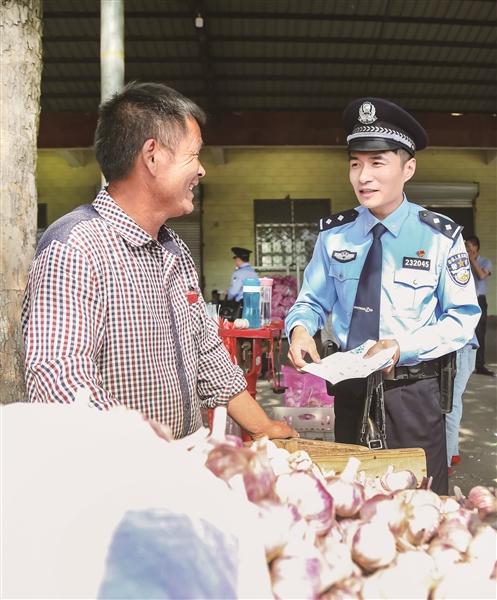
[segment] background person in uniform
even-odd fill
[[[120,403],[138,410],[153,420],[169,426],[176,439],[192,433],[202,425],[201,407],[228,406],[228,414],[253,436],[285,437],[296,433],[285,423],[270,420],[248,392],[242,370],[232,363],[218,335],[216,324],[207,315],[192,257],[184,242],[166,225],[169,219],[193,212],[194,188],[206,173],[198,158],[202,143],[200,126],[206,120],[203,111],[196,104],[165,85],[150,83],[131,83],[101,106],[95,138],[96,157],[108,184],[90,205],[81,206],[52,224],[41,239],[30,271],[23,309],[26,383],[30,402],[72,402],[79,387],[90,390],[92,404],[101,409]]]
[[[449,491],[444,417],[440,409],[439,358],[465,345],[471,338],[480,314],[467,255],[458,225],[446,218],[409,202],[403,192],[404,184],[413,177],[416,167],[415,152],[427,146],[427,133],[413,117],[397,105],[382,99],[365,98],[352,101],[344,111],[349,157],[349,179],[361,206],[323,219],[312,258],[304,273],[303,284],[296,302],[286,318],[286,331],[291,340],[289,358],[297,369],[305,365],[304,357],[308,354],[315,363],[320,361],[312,335],[325,324],[328,314],[332,314],[332,326],[342,351],[352,349],[368,339],[378,340],[368,353],[369,357],[387,347],[394,351],[394,366],[385,370],[386,437],[388,447],[422,447],[426,451],[428,474],[434,477],[433,490],[445,494]],[[356,443],[364,408],[366,379],[353,379],[334,385],[335,405],[335,436],[337,442]]]
[[[476,328],[476,336],[478,340],[479,347],[476,354],[476,373],[484,375],[495,376],[494,372],[488,369],[485,365],[485,343],[487,320],[487,300],[486,298],[488,278],[491,274],[492,268],[492,264],[490,260],[479,255],[480,243],[478,236],[471,236],[466,239],[466,247],[471,265],[471,269],[475,280],[476,290],[478,301],[482,312],[480,320]]]
[[[232,301],[241,302],[243,298],[243,281],[247,278],[258,278],[257,274],[250,264],[249,259],[251,252],[249,249],[238,247],[232,247],[231,250],[233,254],[235,269],[231,277],[230,285],[226,295],[226,299]]]

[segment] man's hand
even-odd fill
[[[284,438],[299,437],[298,432],[288,425],[287,421],[282,421],[270,420],[268,426],[266,430],[255,434],[251,434],[252,439],[258,439],[262,437],[266,436],[270,439],[279,438]]]
[[[386,368],[381,371],[386,375],[392,372],[396,363],[398,362],[400,355],[400,347],[398,343],[395,339],[384,339],[380,340],[373,345],[364,356],[364,358],[369,358],[373,356],[379,352],[387,349],[388,348],[395,348],[395,352],[392,358],[393,364]]]
[[[303,357],[308,353],[313,362],[317,363],[321,362],[314,340],[303,326],[298,325],[291,331],[291,343],[289,348],[288,357],[295,368],[300,369],[307,364]]]
[[[270,438],[277,438],[298,437],[298,433],[284,421],[277,421],[270,419],[262,408],[250,394],[245,390],[230,400],[227,407],[229,416],[235,420],[253,439],[257,439],[266,436]]]

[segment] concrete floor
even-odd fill
[[[460,450],[461,462],[454,469],[454,473],[449,479],[450,494],[454,485],[459,486],[465,495],[474,485],[497,486],[497,378],[473,374],[470,379],[463,398],[463,415],[460,430]],[[489,368],[497,372],[497,363],[486,364]]]
[[[473,374],[470,379],[463,398],[464,405],[460,433],[460,450],[461,462],[454,468],[454,472],[449,481],[449,493],[453,494],[454,486],[458,486],[465,496],[474,485],[483,485],[489,487],[497,487],[497,378]],[[285,405],[285,398],[283,394],[275,395],[269,383],[259,380],[257,388],[257,398],[260,403],[271,416],[273,407]],[[497,373],[497,351],[496,318],[491,316],[487,333],[487,367],[491,369]],[[283,344],[283,356],[286,356],[286,344]]]
[[[463,398],[463,414],[460,431],[460,449],[461,463],[454,468],[454,473],[449,480],[451,493],[454,485],[459,486],[465,494],[472,486],[481,484],[490,487],[497,487],[497,378],[473,374],[470,379]],[[486,366],[497,373],[497,316],[490,316],[487,323],[486,346]]]

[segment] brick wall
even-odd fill
[[[253,199],[270,199],[284,198],[288,194],[293,198],[330,198],[333,212],[356,206],[356,202],[348,180],[346,152],[340,149],[314,148],[241,148],[225,149],[225,164],[216,164],[207,146],[202,152],[202,161],[207,171],[204,181],[204,259],[205,293],[208,298],[212,289],[226,290],[233,267],[230,246],[254,247]],[[425,150],[418,155],[416,181],[479,182],[480,195],[476,202],[475,229],[481,241],[483,255],[490,258],[497,270],[497,173],[495,164],[487,164],[485,152],[473,150]],[[40,202],[48,203],[49,223],[76,206],[90,201],[100,180],[99,170],[88,148],[69,154],[62,150],[44,150],[39,153],[37,183]],[[489,290],[489,314],[497,314],[496,282],[497,273],[493,273]]]
[[[47,210],[48,224],[79,205],[91,202],[95,196],[95,191],[101,180],[99,168],[95,160],[91,149],[59,150],[39,150],[37,165],[37,180],[38,202],[47,204]]]

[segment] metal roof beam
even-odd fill
[[[99,98],[99,93],[97,91],[74,94],[69,92],[47,92],[42,95],[42,99],[72,99],[77,98],[88,99]],[[418,95],[410,93],[396,92],[391,94],[392,98],[406,98],[412,100],[449,100],[447,94],[424,94]],[[467,94],[450,94],[450,100],[464,100],[489,101],[488,94],[477,96],[472,93],[469,99]],[[251,98],[278,98],[286,95],[286,91],[278,92],[259,92],[251,90],[250,95]],[[325,99],[350,98],[350,93],[322,93],[318,96]],[[223,91],[223,97],[237,97],[245,95],[245,91]],[[292,98],[316,98],[316,95],[311,93],[302,93],[292,92]],[[190,96],[201,97],[208,97],[208,92],[200,90],[188,93]]]
[[[431,40],[388,38],[371,38],[322,36],[309,38],[309,36],[261,36],[243,35],[239,36],[225,35],[210,35],[209,40],[215,42],[250,42],[263,43],[267,42],[286,43],[298,43],[311,44],[318,43],[351,45],[400,46],[451,48],[484,49],[495,50],[495,43],[473,42],[465,42],[454,40]],[[152,41],[175,42],[197,42],[198,36],[181,36],[167,37],[155,34],[156,35],[126,35],[125,42],[148,42]],[[72,36],[58,35],[60,36],[44,37],[44,43],[63,43],[72,42],[79,43],[98,42],[99,38],[95,36]]]
[[[239,19],[282,20],[348,22],[393,23],[471,27],[495,28],[495,21],[491,19],[464,19],[390,15],[316,13],[249,11],[211,11],[209,15],[210,19]],[[126,10],[127,19],[192,19],[191,11],[170,11],[164,10],[140,11]],[[61,11],[44,9],[44,19],[100,19],[99,11]]]
[[[315,82],[322,83],[331,82],[358,83],[358,77],[340,76],[303,76],[261,75],[233,75],[215,74],[216,81],[232,81],[297,82],[310,83]],[[422,77],[383,77],[373,76],[368,79],[368,84],[376,83],[437,84],[481,86],[489,86],[493,83],[487,79],[450,78],[436,77],[432,78]],[[97,76],[91,76],[73,77],[44,75],[41,83],[62,83],[66,84],[77,83],[99,83],[101,79]],[[184,82],[193,81],[198,81],[198,75],[171,74],[167,76],[162,72],[156,76],[146,76],[167,84],[172,81]],[[134,79],[128,73],[128,80]]]
[[[280,57],[245,57],[234,57],[221,56],[210,58],[214,61],[221,63],[273,64],[314,64],[371,65],[371,59],[366,58],[357,59],[332,57],[328,58]],[[126,64],[145,64],[198,63],[199,57],[195,57],[131,56],[126,56]],[[483,62],[439,61],[431,61],[429,67],[442,67],[490,69],[495,70],[495,61]],[[96,56],[88,57],[44,57],[44,64],[98,64],[100,59]],[[374,59],[374,65],[407,67],[414,66],[427,67],[427,60]]]
[[[345,136],[341,124],[341,112],[325,110],[321,111],[295,110],[280,112],[265,109],[261,112],[253,111],[241,111],[238,107],[236,113],[225,110],[208,120],[203,132],[209,146],[250,146],[265,145],[270,146],[285,145],[308,146],[345,146]],[[467,114],[456,119],[445,112],[415,112],[429,133],[431,147],[477,148],[492,150],[496,150],[496,135],[497,119],[485,114]],[[97,117],[96,113],[78,112],[46,112],[42,110],[40,117],[39,140],[39,148],[72,147],[86,147],[93,145],[93,138]],[[488,157],[493,161],[493,154]]]

